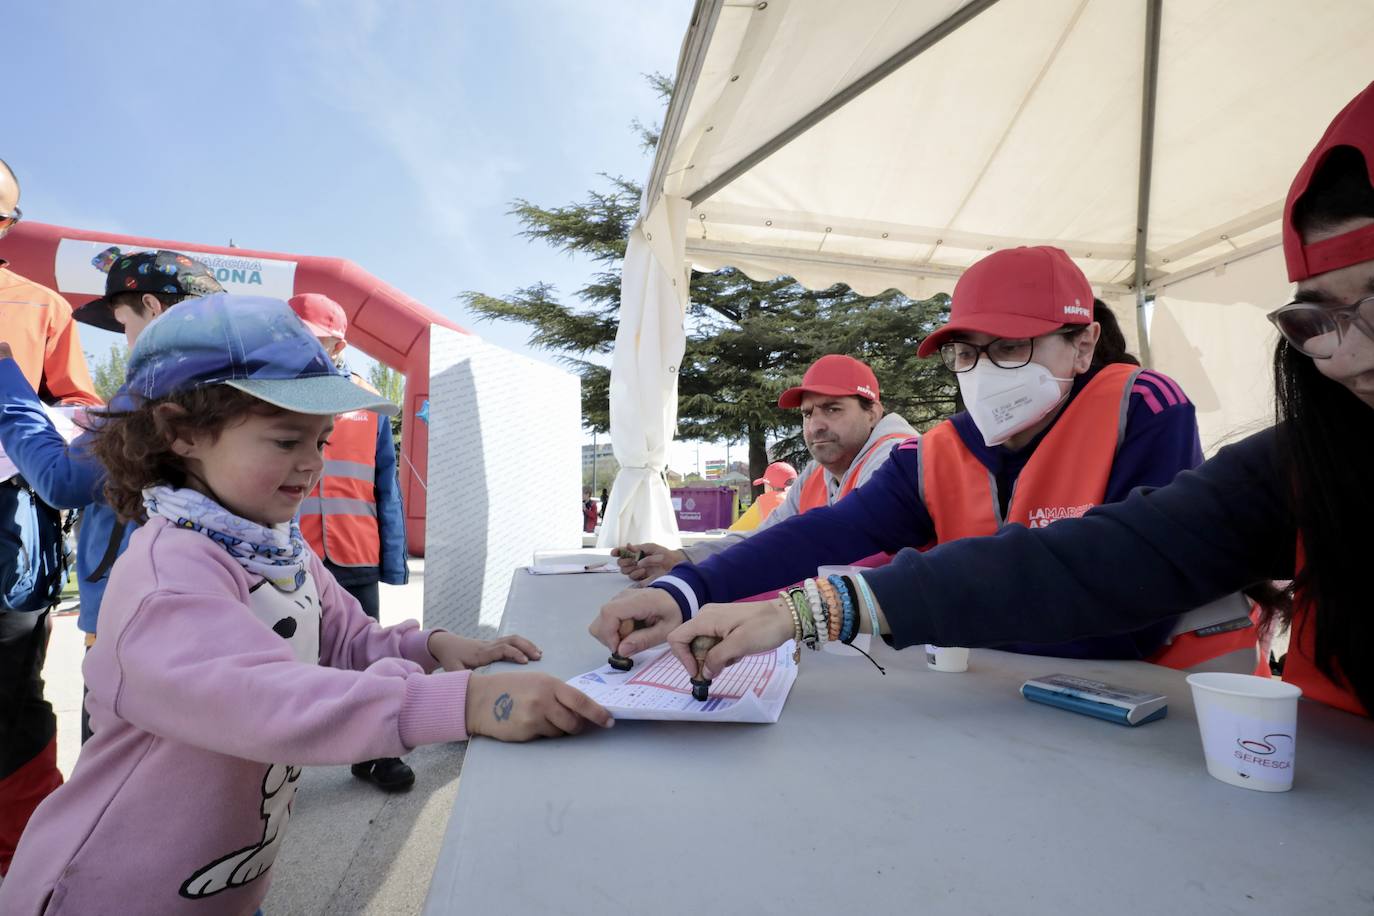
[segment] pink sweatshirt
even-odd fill
[[[0,888],[0,912],[8,916],[105,913],[252,914],[265,896],[302,765],[342,764],[404,754],[420,744],[464,740],[467,672],[425,674],[437,664],[426,648],[429,634],[411,621],[386,629],[371,621],[312,554],[308,565],[318,593],[318,624],[314,624],[313,594],[296,600],[308,625],[298,635],[294,619],[271,625],[262,618],[257,582],[210,538],[155,518],[137,532],[112,572],[101,611],[100,636],[83,664],[94,736],[84,747],[69,781],[39,806],[22,837],[10,873]],[[318,665],[297,658],[313,652],[318,625]]]

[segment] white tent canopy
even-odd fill
[[[1261,315],[1285,296],[1277,226],[1288,183],[1334,113],[1370,81],[1374,6],[1369,0],[890,0],[760,0],[750,3],[698,0],[680,58],[675,89],[645,195],[644,219],[668,205],[687,215],[683,246],[661,268],[680,279],[688,268],[737,267],[758,280],[789,273],[810,288],[845,282],[864,294],[895,288],[917,297],[950,290],[958,273],[990,250],[1024,244],[1058,244],[1075,258],[1104,299],[1121,309],[1156,296],[1156,316],[1170,332],[1135,342],[1148,361],[1193,387],[1208,447],[1268,410],[1264,387],[1268,332]],[[682,304],[667,298],[622,306],[661,309],[665,324],[681,327]],[[611,524],[611,541],[664,534]],[[672,425],[676,387],[666,384],[662,416]]]

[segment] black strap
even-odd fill
[[[113,565],[117,558],[128,522],[116,522],[111,531],[111,535],[104,553],[98,565],[85,580],[90,583],[98,582],[107,577]]]

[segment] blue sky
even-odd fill
[[[6,12],[5,134],[0,153],[21,176],[25,214],[33,220],[175,240],[348,258],[491,341],[527,353],[523,328],[475,321],[453,298],[464,289],[503,294],[542,279],[569,293],[591,274],[587,264],[516,236],[517,224],[506,212],[513,197],[553,206],[579,199],[603,171],[643,180],[651,163],[629,126],[633,118],[656,123],[663,107],[640,74],[674,72],[691,0],[460,2],[429,0],[237,0],[233,3],[156,1],[125,5],[84,2],[15,3]],[[86,350],[104,353],[114,338],[82,330]]]

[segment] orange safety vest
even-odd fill
[[[786,491],[767,490],[756,499],[746,512],[741,515],[727,530],[735,532],[753,531],[786,499]]]
[[[1131,389],[1140,369],[1126,364],[1112,364],[1102,368],[1067,407],[1030,457],[1015,484],[1006,519],[1002,518],[993,475],[967,448],[950,420],[945,421],[924,435],[918,457],[920,495],[935,525],[937,544],[964,537],[992,535],[1005,524],[1013,523],[1028,527],[1045,527],[1058,520],[1080,516],[1103,501],[1114,458],[1122,438]],[[1183,633],[1149,659],[1156,664],[1182,668],[1256,643],[1254,627],[1205,637]]]
[[[759,522],[763,521],[779,506],[786,500],[786,490],[772,490],[762,493],[755,501],[754,506],[758,506],[759,514]]]
[[[818,508],[829,506],[829,502],[824,468],[817,464],[813,473],[809,475],[804,483],[799,499],[799,514]],[[849,468],[842,479],[839,497],[841,499],[855,489],[864,466],[883,442],[895,439],[905,440],[912,437],[905,433],[899,432],[882,436],[855,462]]]
[[[1284,664],[1282,679],[1301,688],[1306,697],[1354,714],[1368,716],[1368,712],[1347,683],[1334,681],[1319,669],[1316,662],[1315,641],[1316,620],[1310,604],[1298,594],[1290,627],[1290,645]],[[1305,560],[1302,542],[1298,541],[1296,569],[1301,570]]]
[[[381,416],[374,411],[360,410],[338,415],[324,453],[324,466],[322,480],[302,504],[299,521],[302,534],[316,554],[338,566],[357,567],[376,567],[381,565],[381,546],[375,490],[376,452]]]

